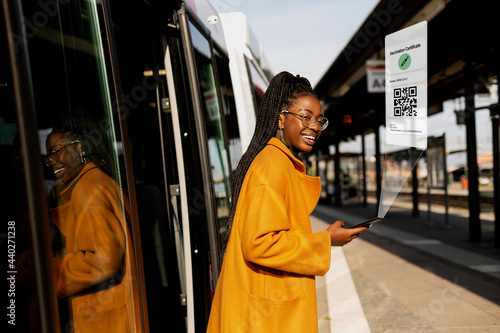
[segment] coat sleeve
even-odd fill
[[[241,204],[242,220],[240,232],[242,251],[246,260],[259,265],[288,272],[307,275],[324,275],[330,269],[331,243],[328,231],[313,233],[300,230],[291,230],[290,217],[283,197],[277,190],[267,185],[260,185],[247,192],[238,204]]]
[[[118,198],[110,198],[101,191],[95,191],[94,195],[89,197],[79,196],[80,203],[76,217],[75,246],[73,250],[60,259],[56,259],[55,265],[59,276],[57,288],[59,297],[71,296],[86,289],[97,285],[112,278],[120,280],[124,273],[125,237],[121,215],[118,210]]]

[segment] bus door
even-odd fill
[[[177,331],[205,331],[208,320],[212,295],[220,268],[220,240],[228,212],[230,170],[224,124],[221,114],[219,93],[210,37],[193,13],[189,16],[183,8],[166,17],[162,8],[150,8],[140,1],[132,8],[112,7],[122,95],[122,102],[127,114],[128,135],[131,147],[142,244],[142,251],[148,308],[148,320],[151,331],[161,330],[167,321]],[[135,25],[130,25],[132,12]]]
[[[7,206],[2,207],[2,222],[12,234],[11,245],[15,245],[9,272],[13,291],[10,302],[13,306],[11,330],[22,332],[68,332],[91,331],[116,332],[121,331],[148,332],[147,315],[144,301],[140,238],[135,226],[135,197],[129,165],[129,140],[123,120],[127,117],[118,101],[121,90],[113,56],[115,50],[105,21],[109,19],[109,1],[20,2],[5,2],[1,12],[6,30],[1,29],[1,52],[0,93],[3,105],[0,109],[1,147],[6,163],[2,163],[2,184],[9,190]]]
[[[182,228],[181,222],[189,215],[183,208],[187,201],[185,186],[186,173],[192,173],[193,167],[183,165],[183,147],[177,144],[176,133],[176,124],[177,118],[173,116],[172,108],[176,99],[169,96],[167,69],[173,65],[164,61],[166,45],[171,40],[176,40],[179,34],[175,26],[175,11],[164,7],[158,8],[151,7],[140,1],[130,1],[129,6],[111,5],[119,78],[122,88],[121,105],[125,112],[133,166],[133,171],[142,248],[141,256],[144,269],[145,285],[148,310],[147,314],[150,331],[155,332],[167,329],[176,332],[193,332],[189,327],[194,320],[191,263],[190,229]],[[176,89],[183,90],[184,86],[181,81]]]
[[[178,12],[179,39],[174,36],[168,38],[165,59],[168,93],[168,100],[172,119],[180,189],[180,212],[183,235],[190,235],[190,239],[184,238],[184,257],[186,265],[188,332],[193,325],[198,330],[206,330],[211,304],[211,297],[215,289],[222,261],[221,249],[229,206],[231,169],[226,128],[215,54],[214,45],[209,31],[200,21],[198,16],[187,6],[183,6]],[[195,321],[189,322],[191,310],[196,314]]]

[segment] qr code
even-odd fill
[[[405,116],[412,117],[417,116],[417,86],[409,86],[411,87],[394,88],[394,116]]]

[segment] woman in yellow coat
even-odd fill
[[[53,129],[46,142],[48,156],[47,163],[61,183],[55,187],[56,207],[51,209],[53,221],[65,239],[65,255],[60,258],[55,258],[58,296],[68,300],[71,317],[69,322],[64,329],[72,328],[76,332],[82,333],[89,332],[135,332],[140,331],[139,303],[136,282],[136,273],[131,236],[128,225],[130,218],[127,201],[120,187],[113,178],[112,158],[105,158],[103,154],[111,154],[109,148],[101,149],[87,138],[88,133],[96,134],[89,128],[79,126],[88,121],[77,116],[77,119],[67,120],[70,124],[64,124]],[[100,143],[104,142],[102,137]]]
[[[318,201],[321,189],[320,178],[307,176],[298,153],[311,151],[314,144],[328,124],[327,119],[321,115],[321,106],[307,80],[283,71],[273,78],[260,106],[254,136],[235,173],[232,191],[232,202],[227,231],[228,236],[222,269],[215,293],[207,332],[318,332],[316,302],[315,275],[323,275],[329,270],[331,245],[345,245],[366,228],[344,229],[342,221],[337,221],[325,231],[312,234],[309,217]]]

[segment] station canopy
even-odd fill
[[[385,36],[424,20],[428,21],[428,116],[441,112],[444,101],[464,96],[465,66],[470,65],[470,76],[474,81],[475,94],[488,93],[488,86],[496,82],[500,65],[500,38],[496,37],[498,15],[492,6],[492,2],[484,0],[469,1],[465,0],[381,0],[360,27],[340,54],[317,84],[315,90],[323,104],[323,112],[330,121],[330,125],[318,142],[318,148],[328,152],[328,146],[352,138],[360,134],[368,134],[385,123],[385,93],[369,93],[367,89],[366,62],[370,59],[383,59],[385,54],[384,44]]]

